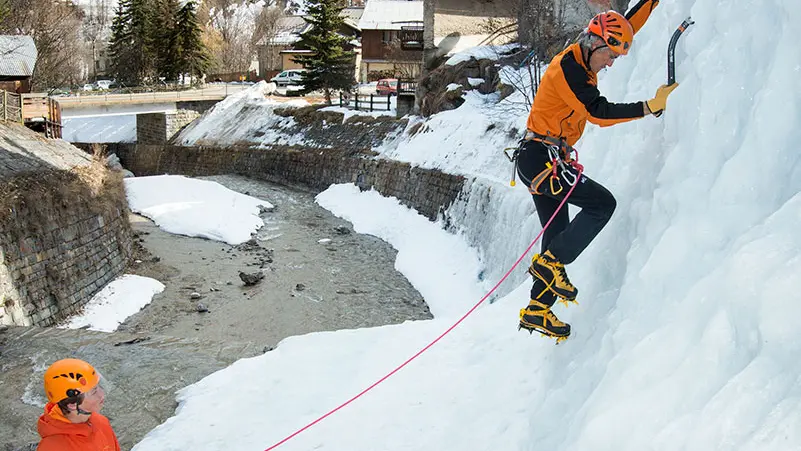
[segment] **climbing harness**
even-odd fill
[[[513,163],[513,171],[510,186],[516,186],[516,175],[518,171],[518,156],[527,142],[532,141],[541,142],[547,146],[549,160],[545,168],[532,179],[529,185],[529,191],[533,194],[539,195],[544,194],[540,189],[545,180],[549,180],[549,187],[552,195],[559,195],[563,190],[562,179],[572,188],[579,179],[578,175],[583,171],[583,167],[578,161],[578,151],[562,139],[527,131],[525,136],[519,141],[517,147],[504,148],[504,153],[509,161]],[[513,151],[510,156],[509,150]]]

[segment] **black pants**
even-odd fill
[[[582,174],[567,202],[556,215],[550,226],[546,229],[542,238],[542,252],[549,251],[563,264],[572,263],[597,235],[610,219],[616,207],[616,202],[612,194],[603,186]],[[535,141],[528,141],[523,146],[518,156],[517,164],[518,174],[527,187],[533,178],[546,168],[546,164],[550,159],[548,153],[548,146],[543,143]],[[545,226],[571,188],[560,168],[558,172],[562,189],[557,195],[553,193],[547,178],[540,188],[541,195],[532,195],[541,224]],[[571,222],[569,219],[568,204],[577,206],[582,209]],[[533,299],[543,291],[535,282],[532,292]],[[567,168],[574,176],[578,173],[573,167]],[[551,305],[553,301],[545,303]]]

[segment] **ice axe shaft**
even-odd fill
[[[675,47],[680,37],[688,27],[694,23],[690,17],[687,17],[679,26],[673,34],[670,40],[668,48],[667,57],[668,78],[667,83],[668,86],[672,85],[676,83],[675,76]]]
[[[679,26],[673,34],[668,45],[667,58],[667,64],[668,76],[667,85],[670,86],[676,83],[675,76],[675,48],[678,41],[681,36],[688,27],[694,23],[690,16],[679,25]],[[660,110],[653,113],[655,117],[661,117],[663,110]]]

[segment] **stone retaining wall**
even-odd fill
[[[2,180],[4,191],[18,187],[18,194],[4,198],[0,224],[0,324],[51,326],[79,311],[88,300],[108,283],[123,273],[131,252],[131,235],[121,177],[109,177],[99,190],[94,189],[76,175],[67,171],[50,171]],[[103,167],[96,171],[109,171]]]
[[[136,142],[143,144],[162,144],[168,142],[174,137],[187,125],[199,117],[201,114],[193,110],[178,110],[178,111],[166,113],[145,113],[136,115]]]
[[[125,167],[137,175],[180,174],[191,176],[226,174],[238,174],[282,184],[299,185],[318,191],[324,190],[334,183],[354,183],[362,189],[374,188],[385,196],[393,196],[432,220],[436,219],[439,213],[450,205],[461,190],[465,178],[432,170],[413,167],[407,163],[376,159],[374,154],[336,149],[316,149],[292,147],[222,149],[209,147],[186,147],[166,145],[149,145],[118,143],[107,144],[107,153],[116,153]]]

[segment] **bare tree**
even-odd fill
[[[255,46],[264,41],[275,37],[279,31],[279,22],[282,17],[284,17],[284,13],[280,7],[264,7],[255,19],[255,24],[251,38],[251,45]]]
[[[104,49],[109,36],[110,26],[111,0],[90,0],[83,21],[82,31],[84,38],[89,46],[91,65],[90,74],[91,72],[93,80],[97,78],[97,71],[100,53]]]
[[[0,23],[0,32],[11,34],[22,34],[32,36],[37,47],[38,57],[32,80],[35,90],[75,83],[81,81],[81,39],[79,34],[82,18],[82,11],[72,3],[53,0],[6,0],[9,11]]]
[[[249,69],[255,49],[252,38],[255,23],[259,12],[254,0],[208,0],[205,5],[209,19],[209,26],[206,31],[210,34],[213,71],[220,72],[243,72]]]
[[[558,53],[577,36],[598,8],[603,8],[594,3],[608,3],[610,0],[521,0],[518,15],[518,33],[524,52],[513,59],[513,64],[518,64],[521,70],[505,72],[508,77],[507,82],[517,91],[523,93],[529,108],[533,102],[544,67],[554,55]]]

